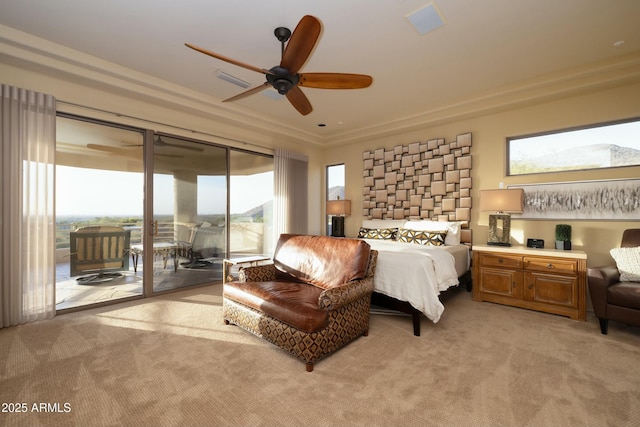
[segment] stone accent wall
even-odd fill
[[[471,195],[472,182],[471,177],[472,160],[471,155],[472,133],[457,135],[455,141],[446,143],[445,139],[432,139],[425,142],[417,142],[406,145],[398,145],[389,150],[381,149],[363,152],[364,169],[363,174],[364,183],[363,192],[363,216],[369,219],[424,219],[454,221],[469,221],[472,204]]]

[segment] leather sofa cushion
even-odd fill
[[[282,234],[278,242],[273,258],[275,267],[295,280],[310,283],[324,289],[332,288],[351,281],[363,279],[366,275],[371,249],[367,242],[360,240],[321,236]]]
[[[640,310],[640,282],[620,282],[608,287],[607,292],[607,303],[614,305],[633,309]]]
[[[269,281],[265,282],[231,282],[224,285],[223,296],[262,312],[293,327],[308,333],[318,332],[326,326],[328,321],[328,313],[318,308],[318,300],[323,289],[308,284],[296,282]]]

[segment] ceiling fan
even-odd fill
[[[291,104],[303,115],[309,114],[312,110],[311,103],[298,86],[325,89],[352,89],[365,88],[371,85],[372,77],[367,75],[342,73],[298,73],[300,69],[306,62],[318,40],[321,30],[321,24],[318,19],[307,14],[300,21],[292,33],[288,28],[280,27],[275,29],[274,34],[281,43],[281,63],[268,70],[259,68],[227,57],[185,42],[185,46],[223,61],[266,75],[266,81],[261,85],[224,100],[223,102],[234,101],[259,92],[270,86],[274,87],[281,95],[285,95]]]

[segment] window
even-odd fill
[[[338,164],[336,165],[331,165],[326,167],[326,175],[327,189],[326,187],[327,200],[334,200],[345,199],[345,164]],[[332,217],[327,214],[326,223],[327,224],[326,231],[327,236],[332,234]]]

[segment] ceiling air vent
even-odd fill
[[[420,35],[423,35],[444,25],[444,19],[433,3],[430,4],[407,16],[407,18]]]

